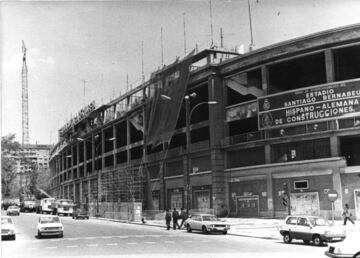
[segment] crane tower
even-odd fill
[[[28,71],[26,61],[26,53],[27,49],[26,49],[24,41],[22,41],[23,62],[22,69],[22,146],[29,144],[29,125],[28,106]]]

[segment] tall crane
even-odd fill
[[[26,61],[26,52],[27,50],[24,41],[22,41],[23,62],[22,71],[22,123],[22,146],[30,144],[29,143],[29,124],[28,105],[28,71]]]

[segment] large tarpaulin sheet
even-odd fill
[[[184,60],[175,63],[171,65],[166,69],[155,76],[155,80],[158,80],[158,88],[156,92],[154,100],[151,107],[149,122],[149,126],[147,138],[147,144],[154,147],[164,142],[168,142],[170,141],[177,122],[180,111],[185,94],[189,75],[189,67],[192,62],[193,51]],[[161,95],[165,95],[170,98],[162,98]]]

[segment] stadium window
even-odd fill
[[[344,48],[337,49],[333,51],[334,61],[335,81],[338,81],[351,79],[360,78],[360,47],[358,44],[357,46],[353,46]]]
[[[302,88],[315,85],[326,83],[326,78],[325,57],[324,53],[316,53],[318,54],[313,54],[296,58],[273,64],[268,66],[269,90],[269,94]]]

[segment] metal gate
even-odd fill
[[[253,196],[236,196],[236,213],[238,217],[258,217],[259,215],[259,196],[255,195]]]

